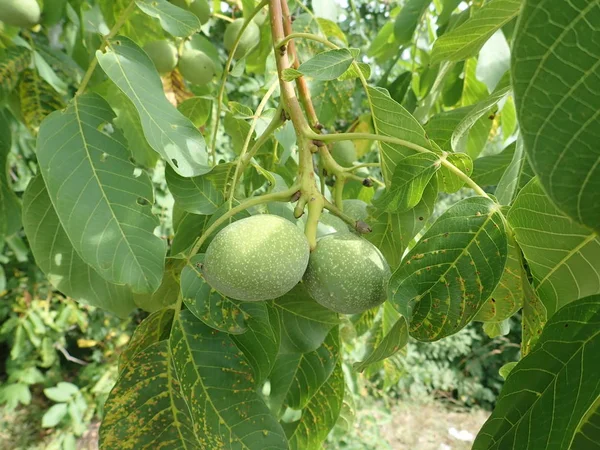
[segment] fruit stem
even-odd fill
[[[135,8],[136,4],[135,1],[131,1],[127,8],[123,11],[121,15],[107,35],[103,39],[102,43],[99,48],[100,51],[104,50],[109,40],[116,36],[120,29],[125,23]],[[86,72],[75,95],[77,96],[83,93],[89,82],[98,63],[97,57],[94,57],[90,63]]]
[[[298,184],[287,190],[263,195],[247,199],[239,205],[229,210],[215,221],[196,241],[188,256],[188,260],[198,252],[205,241],[217,228],[230,218],[242,211],[254,206],[275,201],[284,202],[289,201],[296,192],[301,188]]]
[[[370,233],[372,231],[370,227],[366,223],[362,221],[358,221],[344,213],[337,207],[329,201],[325,200],[324,208],[340,218],[350,225],[357,231],[362,234]]]
[[[360,163],[344,169],[344,171],[348,172],[352,172],[361,168],[375,167],[379,167],[382,165],[379,163]]]
[[[296,132],[299,155],[298,183],[300,187],[301,195],[299,206],[306,202],[308,209],[308,214],[305,229],[305,233],[312,251],[316,246],[316,236],[318,223],[325,201],[316,184],[312,152],[314,145],[311,140],[306,137],[308,133],[313,133],[304,114],[297,96],[292,84],[283,79],[282,74],[285,69],[291,67],[286,46],[277,46],[276,43],[281,41],[285,36],[282,4],[282,0],[269,0],[271,30],[273,38],[274,50],[283,105],[292,121]],[[301,212],[296,209],[296,215]]]
[[[225,15],[218,13],[213,13],[212,16],[219,19],[226,21],[231,23],[232,21],[233,23],[234,19]]]
[[[218,132],[224,94],[226,85],[226,81],[229,74],[234,56],[243,34],[249,24],[262,8],[268,4],[270,0],[263,0],[244,20],[244,22],[238,34],[228,57],[221,79],[216,105],[217,105],[212,138],[211,141],[210,149],[212,164],[215,165],[217,161],[216,158],[216,144]]]

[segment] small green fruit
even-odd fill
[[[208,283],[224,295],[233,299],[248,301],[258,301],[278,298],[290,291],[302,278],[307,266],[310,252],[308,242],[302,230],[289,221],[278,216],[264,214],[243,219],[230,224],[217,234],[207,249],[202,271]]]
[[[192,0],[188,6],[186,0],[171,0],[171,3],[194,14],[199,20],[202,25],[206,23],[210,19],[211,15],[210,5],[207,0]]]
[[[331,151],[331,155],[337,163],[343,167],[351,167],[356,160],[357,156],[354,144],[352,141],[339,141],[334,144]]]
[[[253,21],[251,21],[243,33],[238,46],[234,55],[235,58],[242,58],[252,51],[259,43],[260,39],[260,30],[257,24]],[[244,19],[239,18],[227,26],[224,37],[224,45],[227,51],[231,51],[234,45],[238,35],[244,23]]]
[[[317,228],[317,237],[322,237],[339,232],[349,232],[348,226],[343,220],[336,216],[330,213],[324,212],[321,216]]]
[[[368,205],[364,201],[357,199],[347,199],[343,201],[344,212],[348,215],[356,220],[360,220],[365,221],[368,217],[368,213],[367,209]]]
[[[215,75],[216,71],[215,65],[211,58],[203,52],[198,50],[185,50],[180,59],[178,67],[183,77],[191,83],[201,86],[208,84],[212,80]]]
[[[41,13],[40,8],[36,0],[0,0],[0,21],[1,21],[10,26],[25,27],[30,27],[39,23]]]
[[[178,59],[177,51],[174,45],[172,45],[168,40],[160,40],[147,43],[144,47],[144,50],[148,55],[154,64],[158,72],[162,75],[171,72],[176,67]]]
[[[348,314],[360,313],[379,305],[386,299],[386,292],[388,281],[391,275],[389,266],[380,251],[368,241],[351,233],[337,233],[320,239],[315,250],[311,254],[308,267],[304,277],[305,284],[311,296],[319,303],[327,308],[339,313]]]
[[[269,16],[268,9],[263,7],[253,19],[259,27],[263,25]]]

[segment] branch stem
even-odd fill
[[[135,8],[136,4],[135,1],[131,1],[127,8],[123,11],[121,15],[107,35],[104,37],[99,49],[102,52],[108,43],[108,41],[117,35],[120,29],[125,23]],[[75,95],[81,95],[84,91],[88,84],[98,63],[97,57],[95,55],[87,69],[87,70]]]

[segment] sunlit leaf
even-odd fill
[[[108,310],[121,317],[125,317],[135,306],[131,291],[126,287],[110,283],[102,277],[89,265],[81,259],[68,237],[56,213],[47,191],[42,177],[38,174],[30,183],[24,195],[23,202],[23,223],[28,240],[37,265],[44,273],[55,288],[76,300]]]
[[[545,191],[559,209],[580,223],[600,232],[600,149],[597,144],[599,140],[598,113],[600,109],[600,92],[594,88],[600,80],[600,67],[597,63],[600,57],[599,31],[596,25],[600,19],[600,9],[596,0],[584,2],[567,3],[544,0],[540,1],[525,0],[523,4],[521,19],[514,38],[512,73],[518,119],[528,158]]]
[[[414,33],[421,20],[422,16],[427,9],[431,2],[431,0],[407,0],[402,6],[402,8],[395,20],[394,27],[394,35],[399,45],[404,45],[411,41]]]
[[[596,233],[574,221],[560,212],[551,202],[544,192],[538,181],[534,179],[523,188],[512,206],[508,217],[510,225],[513,227],[516,239],[524,254],[533,277],[535,290],[546,308],[549,318],[561,307],[578,298],[600,293],[600,239]]]
[[[207,176],[198,176],[190,178],[184,178],[180,176],[171,168],[167,166],[165,177],[170,190],[178,205],[184,210],[195,214],[204,215],[211,215],[219,208],[224,201],[223,194],[214,185]]]
[[[142,174],[136,178],[133,174],[135,167],[129,160],[130,155],[119,135],[106,132],[102,128],[111,122],[115,115],[105,100],[94,94],[87,94],[73,98],[66,110],[54,112],[45,119],[40,128],[37,151],[38,161],[50,198],[66,234],[78,255],[105,279],[118,284],[129,284],[135,293],[152,292],[158,288],[162,277],[166,243],[152,233],[158,224],[158,219],[150,212],[154,197],[150,180],[147,175]]]
[[[137,6],[145,13],[152,17],[158,19],[163,29],[172,35],[178,37],[187,37],[200,30],[201,24],[198,18],[191,12],[173,5],[166,0],[136,0]]]
[[[415,247],[407,254],[399,268],[392,275],[389,288],[391,300],[410,323],[410,335],[424,341],[433,341],[457,332],[469,322],[493,292],[501,278],[507,258],[507,240],[502,217],[497,205],[492,200],[482,197],[473,197],[458,202],[439,217],[421,238]]]
[[[211,169],[208,163],[208,155],[205,142],[201,134],[192,123],[168,102],[163,92],[162,84],[153,63],[140,47],[127,38],[122,37],[111,41],[104,53],[98,51],[96,56],[101,67],[113,81],[133,103],[139,115],[145,137],[152,148],[166,159],[176,172],[183,176],[194,176],[206,173]]]
[[[479,9],[465,22],[451,31],[445,34],[435,41],[431,57],[431,65],[444,61],[460,61],[476,55],[488,39],[501,27],[517,16],[521,4],[521,0],[492,0]]]
[[[353,54],[346,48],[330,50],[318,54],[309,60],[301,64],[298,70],[300,73],[321,81],[333,80],[339,77],[348,70],[354,60]]]
[[[597,443],[600,396],[600,386],[598,382],[597,353],[600,346],[600,335],[597,328],[600,323],[600,296],[590,296],[569,304],[557,312],[546,325],[538,342],[531,353],[522,359],[510,372],[497,402],[496,408],[479,433],[473,445],[474,450],[554,448],[591,449],[597,447]]]

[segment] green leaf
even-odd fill
[[[437,196],[437,183],[431,182],[425,189],[421,202],[412,209],[403,213],[390,213],[374,208],[369,208],[369,216],[366,222],[371,226],[372,232],[366,235],[367,240],[374,244],[383,254],[392,270],[398,266],[406,249],[417,234],[424,226],[427,220],[432,214]]]
[[[421,18],[431,3],[431,0],[408,0],[403,6],[395,20],[394,27],[394,33],[396,40],[399,45],[403,45],[410,42],[417,27],[421,21]]]
[[[9,412],[13,411],[19,404],[24,405],[29,405],[31,402],[31,393],[28,385],[23,383],[3,383],[3,385],[0,389],[0,403],[2,403]]]
[[[351,104],[348,100],[352,95],[355,89],[355,80],[349,80],[342,81],[336,80],[326,81],[310,79],[309,86],[315,110],[320,121],[324,126],[329,127],[333,126],[337,120],[350,110]]]
[[[37,154],[40,167],[51,201],[69,239],[79,256],[107,280],[117,284],[127,284],[137,293],[152,292],[157,289],[162,278],[166,243],[152,233],[158,224],[158,219],[152,215],[151,206],[154,201],[151,181],[147,175],[133,176],[134,167],[129,160],[129,153],[117,134],[109,134],[101,129],[115,117],[106,101],[94,93],[75,97],[64,111],[54,112],[44,120],[39,132]]]
[[[150,294],[134,294],[133,299],[137,307],[149,312],[154,312],[175,305],[178,299],[180,290],[179,283],[179,276],[184,262],[179,259],[170,258],[166,260],[164,275],[161,284],[157,290]]]
[[[347,37],[336,23],[328,19],[320,17],[317,17],[316,20],[320,29],[326,37],[334,37],[341,41],[342,43],[346,45],[348,44]]]
[[[27,69],[22,73],[22,78],[19,84],[19,95],[21,107],[21,113],[25,123],[28,128],[34,135],[37,134],[39,127],[44,118],[52,112],[63,108],[64,104],[61,98],[51,86],[47,82],[40,78],[37,72],[31,69]]]
[[[75,385],[71,383],[65,382],[60,382],[54,387],[44,389],[44,393],[46,397],[53,401],[58,402],[68,402],[73,396],[79,392],[79,388]]]
[[[399,161],[394,171],[391,181],[391,186],[378,198],[372,204],[382,210],[389,212],[403,213],[416,206],[421,200],[425,190],[430,181],[441,165],[441,161],[438,155],[431,153],[421,153],[409,156]]]
[[[184,9],[178,7],[170,3],[166,0],[136,0],[136,4],[143,12],[152,17],[158,19],[163,29],[172,35],[178,37],[187,37],[195,33],[200,31],[201,24],[198,18],[192,13]]]
[[[474,450],[553,448],[591,449],[597,447],[597,424],[600,401],[600,387],[597,368],[597,350],[600,345],[600,335],[597,330],[600,323],[600,296],[590,296],[572,303],[559,310],[546,325],[538,343],[530,354],[523,358],[511,371],[505,383],[494,411],[479,433],[473,445]]]
[[[421,341],[433,341],[457,332],[469,323],[497,286],[501,278],[507,258],[507,241],[502,215],[497,206],[492,200],[482,197],[472,197],[459,202],[450,208],[431,226],[412,250],[407,254],[399,268],[393,273],[389,286],[390,298],[402,314],[409,319],[411,336]]]
[[[195,255],[183,269],[181,275],[181,293],[184,302],[190,311],[199,319],[212,328],[232,334],[240,334],[248,331],[248,315],[241,304],[226,297],[215,290],[204,280],[200,269],[205,255]]]
[[[600,47],[598,43],[599,32],[596,25],[600,19],[600,13],[597,0],[571,3],[527,0],[523,2],[522,15],[514,37],[512,71],[517,114],[528,158],[544,190],[559,209],[580,223],[600,232],[600,149],[597,144],[599,139],[598,114],[600,107],[600,93],[595,87],[600,77]]]
[[[149,315],[135,330],[132,337],[127,346],[121,354],[119,360],[119,373],[123,371],[126,366],[134,359],[137,354],[142,352],[154,344],[168,339],[174,315],[174,310],[170,308],[165,308]]]
[[[30,50],[24,47],[18,46],[12,46],[0,50],[0,86],[6,94],[10,93],[17,85],[21,74],[31,63],[32,55]]]
[[[293,68],[287,68],[282,71],[282,79],[289,82],[294,81],[294,80],[303,76],[303,73]]]
[[[365,356],[361,362],[354,363],[353,367],[356,371],[361,372],[369,365],[383,360],[395,354],[408,343],[409,336],[409,332],[407,320],[403,316],[398,313],[390,302],[386,302],[383,307],[383,315],[378,333],[372,340]]]
[[[107,94],[107,98],[113,110],[117,116],[113,121],[116,126],[123,134],[127,140],[128,147],[136,164],[146,168],[151,168],[155,167],[160,155],[149,145],[144,134],[140,118],[134,104],[112,82]]]
[[[528,171],[528,164],[526,158],[522,139],[520,138],[516,141],[514,155],[499,181],[495,194],[500,204],[505,205],[510,205],[518,193],[526,183],[530,180],[532,176]]]
[[[0,111],[0,245],[5,237],[18,232],[21,227],[21,206],[17,197],[9,184],[7,158],[10,152],[12,143],[10,124],[4,111]]]
[[[126,317],[135,306],[131,292],[126,286],[111,284],[102,277],[89,265],[82,260],[74,248],[58,218],[40,174],[30,181],[23,198],[23,222],[26,235],[37,265],[55,288],[74,299],[112,312],[120,317]]]
[[[516,148],[516,144],[511,144],[499,153],[494,155],[481,157],[474,160],[472,178],[479,186],[493,186],[498,184],[503,177],[505,172],[513,160]]]
[[[208,155],[204,138],[191,121],[184,116],[166,99],[160,79],[152,62],[145,52],[132,41],[123,36],[110,41],[104,53],[97,51],[96,56],[100,65],[109,77],[133,103],[140,117],[143,131],[149,145],[169,163],[178,174],[188,177],[200,175],[208,172],[212,169],[208,164]]]
[[[344,396],[344,375],[342,369],[341,362],[338,362],[337,366],[320,390],[316,393],[303,411],[300,420],[292,423],[287,423],[283,424],[289,443],[289,449],[294,450],[315,449],[321,447],[329,432],[335,425],[340,413]]]
[[[522,356],[527,356],[539,338],[546,323],[548,317],[546,309],[544,305],[537,295],[527,278],[522,277],[524,293],[522,315],[522,335],[521,350]]]
[[[441,191],[448,193],[454,193],[461,189],[466,182],[453,171],[447,167],[442,165],[440,169],[436,174],[439,187]],[[469,155],[462,153],[449,153],[446,159],[465,174],[470,176],[473,171],[473,162]]]
[[[510,324],[508,319],[498,322],[485,322],[482,327],[487,336],[492,339],[496,337],[508,335],[510,331]]]
[[[512,370],[518,363],[516,362],[510,362],[505,364],[499,369],[499,373],[504,380],[505,380],[509,377],[508,376]]]
[[[331,328],[339,324],[339,320],[337,314],[312,300],[302,283],[287,294],[275,300],[274,304],[280,315],[282,322],[282,352],[299,353],[305,353],[313,351],[320,347],[324,341]]]
[[[67,403],[59,403],[50,407],[45,413],[42,418],[42,424],[41,424],[43,428],[52,428],[59,424],[62,419],[64,418],[67,413]]]
[[[217,211],[224,201],[223,193],[217,189],[207,176],[198,176],[190,178],[184,178],[178,175],[170,166],[166,168],[165,176],[168,187],[179,207],[186,211],[200,215],[210,215]]]
[[[479,9],[461,25],[437,39],[434,44],[431,56],[431,64],[436,64],[445,61],[460,61],[476,55],[490,37],[500,28],[518,15],[521,4],[521,0],[492,0]]]
[[[266,302],[242,302],[240,306],[248,318],[246,323],[248,328],[243,334],[238,334],[230,336],[236,345],[245,355],[251,367],[252,367],[257,388],[261,387],[271,372],[276,360],[279,351],[281,338],[280,320],[277,311]]]
[[[201,127],[205,125],[209,117],[212,110],[212,99],[203,97],[193,97],[183,101],[178,107],[178,110],[186,117],[191,120],[195,127]]]
[[[271,389],[270,396],[270,405],[273,410],[280,411],[286,407],[298,410],[305,408],[312,398],[316,394],[331,375],[340,357],[339,338],[338,328],[333,328],[321,346],[314,351],[305,353],[283,353],[278,356],[270,376]]]
[[[216,331],[205,325],[188,311],[183,311],[175,321],[170,340],[174,363],[181,382],[181,388],[195,420],[194,428],[202,440],[201,448],[217,448],[221,447],[257,449],[288,449],[287,443],[282,429],[263,401],[255,391],[255,380],[245,356],[236,346],[228,334]]]
[[[535,290],[547,309],[549,318],[561,307],[578,298],[600,293],[600,239],[596,233],[576,223],[562,213],[553,205],[545,194],[536,178],[523,188],[514,203],[509,213],[508,220],[514,231],[516,239],[524,254],[533,277]]]
[[[499,283],[492,295],[475,316],[474,320],[489,322],[500,322],[511,317],[522,307],[524,294],[523,289],[523,278],[526,278],[526,273],[522,263],[521,252],[515,241],[514,237],[508,236],[507,242],[508,246],[507,262],[503,273]]]
[[[104,415],[99,434],[100,448],[148,448],[160,445],[176,449],[197,448],[201,446],[201,442],[196,435],[191,412],[182,394],[181,385],[177,377],[167,341],[163,340],[152,344],[136,354],[124,368],[104,407]]]
[[[179,222],[175,227],[175,234],[171,246],[171,250],[170,254],[174,257],[180,254],[187,252],[192,246],[196,240],[208,226],[208,222],[211,220],[211,216],[205,215],[198,215],[187,212],[180,209],[175,204],[174,209],[174,220],[176,212],[179,214]]]
[[[397,102],[393,100],[385,90],[378,88],[368,87],[368,93],[374,112],[373,120],[375,128],[377,134],[398,138],[435,152],[433,146],[421,124]],[[404,158],[415,153],[415,150],[405,146],[381,142],[381,160],[383,176],[388,185],[391,181],[396,165]]]
[[[328,50],[318,54],[309,60],[303,63],[299,66],[298,71],[307,76],[323,81],[334,80],[348,70],[354,60],[353,54],[345,47],[340,49]]]

